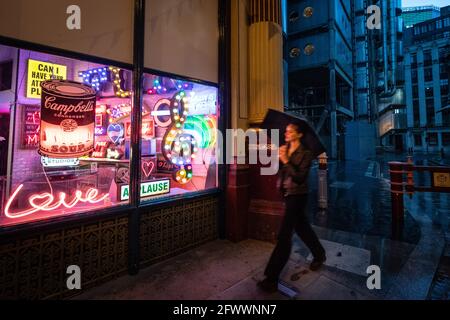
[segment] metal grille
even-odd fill
[[[0,245],[0,299],[41,299],[60,298],[79,293],[67,290],[66,285],[67,276],[66,272],[68,265],[77,265],[81,268],[82,290],[114,278],[127,271],[128,245],[128,217],[122,217],[76,227],[67,228],[53,232],[49,232],[34,236],[17,239],[10,243]]]
[[[141,215],[140,234],[140,252],[142,265],[148,265],[174,255],[189,248],[218,238],[218,198],[205,198],[185,202],[174,206],[159,208]]]

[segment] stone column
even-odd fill
[[[283,48],[281,6],[281,0],[249,0],[250,19],[249,36],[249,125],[256,126],[262,122],[268,108],[276,109],[282,111],[284,107],[283,98]]]
[[[281,0],[249,0],[250,23],[249,30],[249,102],[248,124],[255,129],[261,124],[269,108],[284,111],[283,45],[281,9]],[[261,176],[261,164],[252,164],[250,168],[250,185],[249,189],[250,199],[248,217],[248,234],[250,238],[271,241],[275,240],[283,217],[284,205],[276,186],[277,176]],[[266,147],[257,145],[250,146],[253,150]]]

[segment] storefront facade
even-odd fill
[[[0,88],[0,148],[1,152],[0,181],[0,298],[44,299],[65,297],[78,294],[66,288],[67,266],[78,265],[83,273],[83,290],[125,274],[136,274],[139,269],[203,243],[225,235],[225,196],[226,166],[218,165],[217,152],[218,140],[217,131],[229,128],[230,98],[230,44],[229,35],[230,3],[224,0],[162,1],[150,0],[48,1],[44,5],[25,0],[8,3],[0,15],[0,65],[2,84]]]

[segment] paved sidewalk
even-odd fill
[[[442,275],[450,266],[442,263],[449,255],[445,236],[449,234],[450,198],[443,194],[420,193],[405,199],[405,227],[398,241],[391,240],[391,217],[390,190],[386,165],[390,159],[385,158],[369,161],[351,161],[329,163],[329,209],[325,212],[317,210],[317,168],[313,168],[310,178],[311,193],[308,209],[316,231],[327,252],[327,263],[319,272],[312,272],[307,268],[311,259],[310,253],[296,235],[290,260],[282,275],[282,292],[270,295],[259,290],[255,284],[263,277],[263,271],[273,248],[273,244],[254,240],[248,240],[238,243],[220,240],[209,243],[178,256],[140,271],[137,276],[126,276],[93,289],[75,298],[78,299],[171,299],[175,300],[234,299],[254,300],[277,299],[401,299],[422,300],[432,296],[446,297],[446,283],[450,283],[448,276]],[[367,288],[367,268],[372,264],[381,268],[381,290],[371,290]]]
[[[340,231],[333,231],[315,227],[327,251],[328,257],[326,265],[315,273],[308,269],[310,255],[299,239],[294,236],[294,248],[289,262],[282,274],[282,283],[293,291],[289,294],[278,293],[270,294],[263,292],[255,285],[263,276],[263,271],[274,244],[253,240],[248,240],[238,243],[219,240],[209,243],[178,256],[143,270],[136,276],[125,276],[84,293],[74,299],[189,300],[276,300],[280,299],[315,300],[420,299],[426,299],[438,261],[434,261],[439,248],[434,249],[431,254],[423,254],[421,246],[370,236],[363,236]],[[382,289],[372,291],[367,288],[365,271],[369,264],[378,264],[382,269]],[[430,250],[426,242],[426,250]]]

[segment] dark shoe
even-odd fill
[[[278,291],[278,281],[267,278],[263,279],[265,280],[260,281],[257,283],[258,287],[265,291],[269,293],[273,293]]]
[[[321,268],[321,267],[326,260],[326,256],[325,256],[318,258],[314,258],[310,265],[310,270],[315,271],[316,271]]]

